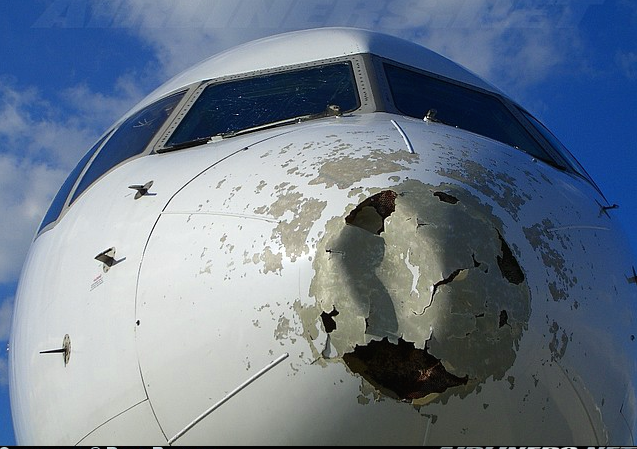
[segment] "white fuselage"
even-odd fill
[[[473,444],[487,441],[502,444],[632,444],[635,427],[635,378],[634,305],[637,289],[626,280],[634,260],[603,196],[586,177],[558,168],[512,146],[444,123],[407,116],[369,102],[358,110],[210,141],[204,144],[162,153],[151,149],[105,172],[35,238],[24,267],[16,302],[10,351],[12,411],[18,443],[31,445],[296,444]],[[157,90],[140,107],[205,77],[201,66]],[[115,262],[110,267],[94,257],[110,248]],[[151,182],[151,187],[136,199],[132,186]],[[373,92],[378,80],[362,78]]]

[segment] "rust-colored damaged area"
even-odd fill
[[[298,310],[318,363],[344,363],[350,371],[374,387],[377,394],[420,405],[435,401],[445,401],[452,395],[466,395],[490,377],[499,381],[513,364],[521,335],[527,327],[530,311],[530,294],[523,270],[505,239],[501,221],[475,197],[454,185],[431,186],[415,180],[407,180],[395,187],[359,195],[358,201],[341,215],[330,219],[317,246],[313,266],[315,273],[310,286],[310,294],[317,304]]]
[[[343,359],[352,371],[361,375],[379,390],[388,396],[398,399],[417,399],[422,398],[432,393],[441,393],[451,387],[465,385],[468,380],[468,376],[460,378],[450,373],[445,369],[440,360],[430,354],[425,350],[415,348],[414,344],[399,339],[397,344],[390,343],[387,339],[372,341],[366,345],[356,347],[353,353],[344,354]]]

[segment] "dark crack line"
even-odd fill
[[[439,286],[448,284],[452,282],[461,272],[469,268],[461,268],[463,269],[458,269],[454,271],[446,278],[439,281],[433,285],[433,291],[432,291],[429,304],[425,306],[421,313],[413,311],[414,314],[419,316],[423,315],[428,308],[433,304],[434,296],[437,292]]]

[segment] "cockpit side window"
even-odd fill
[[[97,150],[102,144],[109,134],[106,134],[86,153],[71,172],[54,198],[42,221],[38,230],[39,234],[46,226],[57,220],[63,208],[67,198],[80,175],[88,162]]]
[[[123,161],[143,152],[152,139],[171,114],[186,92],[182,91],[164,98],[150,105],[131,116],[119,126],[99,152],[82,178],[73,195],[71,203],[87,188],[101,176],[109,170]]]
[[[583,177],[597,189],[601,194],[602,192],[582,165],[577,160],[573,155],[549,129],[535,117],[523,109],[519,108],[519,111],[542,136],[559,155],[562,158],[573,168],[573,170]]]
[[[359,108],[359,100],[353,72],[349,62],[343,62],[326,65],[268,74],[242,79],[211,84],[207,86],[167,142],[165,149],[177,148],[187,143],[218,136],[224,137],[243,131],[266,126],[297,118],[301,119],[325,113],[329,107],[342,113],[351,111]]]
[[[558,165],[553,159],[529,133],[502,101],[495,96],[408,69],[385,63],[384,68],[395,106],[401,112],[411,117],[424,118],[428,115],[435,121],[466,130],[498,141],[520,149],[543,161]]]

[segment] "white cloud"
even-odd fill
[[[496,2],[484,0],[450,0],[434,8],[417,8],[406,4],[402,14],[411,16],[407,27],[399,32],[401,36],[418,42],[465,66],[508,93],[520,92],[529,86],[543,81],[561,66],[578,66],[578,59],[581,55],[579,33],[577,25],[588,5],[596,2],[583,2],[578,5],[562,2],[518,2],[511,0],[503,0]],[[442,10],[446,10],[450,13],[445,16]]]
[[[633,52],[618,52],[616,56],[616,61],[622,72],[624,76],[630,79],[637,79],[637,53]]]
[[[0,386],[4,387],[8,386],[8,361],[5,354],[4,356],[0,356]]]
[[[13,297],[5,297],[0,304],[0,342],[5,342],[9,339],[13,309]],[[4,346],[0,346],[0,387],[4,387],[8,386],[8,366],[7,353]]]
[[[34,233],[52,198],[70,171],[80,158],[107,127],[141,97],[141,93],[129,79],[122,78],[116,88],[116,95],[109,97],[91,91],[85,86],[71,87],[54,98],[46,98],[34,88],[19,89],[7,81],[0,79],[0,203],[3,207],[3,212],[0,216],[0,229],[9,229],[13,231],[0,233],[0,283],[10,282],[17,278]]]
[[[96,2],[91,4],[93,20],[114,27],[122,28],[139,37],[153,48],[160,66],[163,79],[167,79],[196,62],[217,52],[222,49],[216,42],[220,40],[218,27],[206,26],[208,18],[218,18],[224,14],[220,11],[227,7],[232,7],[233,2],[200,0],[177,2],[170,0],[137,0],[135,1]]]
[[[125,112],[141,99],[145,93],[139,84],[144,81],[136,79],[134,75],[127,74],[120,77],[116,82],[114,95],[107,95],[101,92],[93,92],[84,84],[69,87],[60,93],[66,105],[70,107],[72,115],[69,119],[79,126],[92,129],[99,129],[101,133]]]
[[[3,84],[0,84],[0,98],[2,98],[2,107],[0,110],[0,136],[8,137],[11,141],[15,137],[27,132],[29,128],[29,120],[24,116],[20,110],[22,105],[30,103],[36,97],[36,93],[34,89],[25,90],[20,93]]]
[[[182,2],[171,0],[138,0],[93,4],[92,14],[98,22],[127,29],[153,47],[164,74],[168,78],[201,60],[233,46],[259,38],[287,31],[328,26],[350,26],[375,29],[387,9],[387,4],[401,0],[366,1],[362,0],[197,0]]]
[[[556,1],[478,0],[450,0],[425,2],[421,0],[381,0],[375,1],[347,0],[196,0],[185,2],[170,0],[137,0],[133,1],[105,2],[94,5],[93,17],[100,16],[102,22],[127,29],[155,48],[156,54],[166,78],[209,56],[243,42],[289,30],[328,26],[352,26],[377,30],[414,40],[462,64],[506,91],[519,91],[531,84],[541,82],[562,64],[577,65],[576,57],[579,53],[578,22],[590,6],[599,4],[602,0],[587,0],[579,2]]]
[[[143,95],[129,80],[122,78],[117,85],[113,96],[107,97],[103,94],[90,91],[86,86],[81,85],[72,87],[46,98],[34,88],[18,88],[8,81],[0,79],[0,150],[4,153],[9,152],[41,161],[45,160],[54,167],[70,169],[93,142],[109,125]]]
[[[83,126],[71,117],[62,117],[60,109],[55,107],[51,102],[46,100],[33,88],[28,88],[21,91],[6,83],[0,82],[0,141],[2,152],[14,154],[40,161],[45,160],[56,166],[69,166],[73,160],[77,160],[81,151],[94,137],[90,130]]]
[[[0,154],[0,202],[3,206],[3,212],[0,216],[0,229],[12,231],[0,233],[0,283],[10,282],[18,277],[26,254],[37,227],[50,201],[68,173],[67,169],[51,168],[45,164],[7,154]]]
[[[14,302],[12,297],[6,297],[0,305],[0,341],[8,341],[10,333],[12,316],[13,312],[13,304]],[[0,350],[2,349],[0,346]]]

